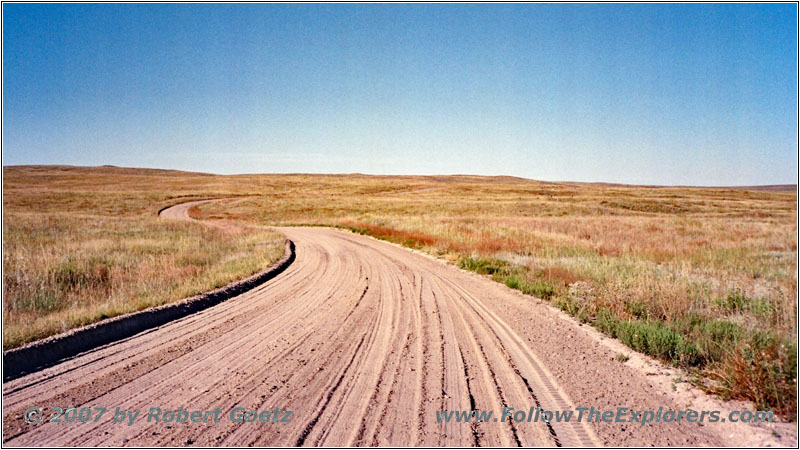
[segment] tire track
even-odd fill
[[[325,402],[324,402],[315,416],[305,427],[295,443],[296,447],[302,446],[325,410],[342,382],[348,370],[352,365],[358,355],[358,351],[364,342],[365,334],[362,337],[349,362],[333,387],[328,392],[325,398]]]

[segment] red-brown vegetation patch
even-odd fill
[[[437,237],[424,233],[406,230],[400,230],[389,227],[376,225],[364,222],[360,222],[344,221],[343,225],[363,234],[366,234],[381,239],[385,239],[394,242],[416,247],[429,246],[435,245],[439,240]]]

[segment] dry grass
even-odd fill
[[[339,226],[422,250],[491,276],[497,281],[545,299],[636,349],[696,372],[699,385],[725,396],[752,400],[789,416],[795,416],[796,377],[797,289],[796,197],[795,193],[718,189],[625,187],[604,185],[542,183],[514,178],[314,176],[245,177],[258,197],[201,207],[199,216],[279,224],[322,224]]]
[[[104,185],[96,183],[97,192],[86,192],[75,186],[84,182],[43,184],[29,173],[6,167],[4,172],[3,249],[3,345],[5,349],[103,319],[184,298],[228,283],[261,270],[283,253],[283,238],[275,233],[257,230],[215,229],[198,224],[160,220],[154,215],[158,209],[147,196],[133,192],[127,195],[112,189],[113,184]]]
[[[542,297],[636,349],[696,372],[698,383],[721,395],[751,400],[789,416],[795,416],[797,309],[796,193],[722,189],[628,187],[602,184],[546,183],[509,177],[380,177],[357,175],[246,175],[229,177],[152,171],[138,172],[124,169],[6,168],[4,186],[6,210],[26,201],[26,188],[34,179],[39,196],[35,201],[43,211],[79,210],[89,205],[103,215],[140,214],[179,196],[183,198],[243,196],[236,201],[204,205],[191,212],[200,218],[230,219],[261,224],[314,224],[338,226],[426,251],[487,275],[516,289]],[[103,201],[94,198],[97,191],[103,192]],[[4,235],[4,250],[10,234]]]

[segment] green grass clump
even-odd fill
[[[460,268],[481,274],[496,275],[494,274],[507,275],[509,272],[509,263],[496,259],[492,259],[472,258],[469,257],[460,259],[459,264]]]
[[[463,269],[472,271],[481,274],[491,275],[493,280],[503,283],[510,288],[518,290],[525,294],[548,300],[555,294],[555,289],[553,285],[546,280],[536,277],[526,266],[515,265],[499,259],[489,259],[473,258],[467,257],[459,260],[459,267]]]
[[[608,308],[600,308],[592,324],[601,331],[620,340],[629,347],[677,366],[695,370],[722,382],[705,388],[726,397],[751,399],[760,409],[772,408],[784,416],[792,418],[796,416],[794,399],[796,386],[797,347],[793,341],[780,338],[770,331],[754,331],[732,322],[698,315],[690,315],[671,322],[636,319],[623,319]],[[558,305],[572,315],[580,316],[581,311],[576,302],[560,299]]]
[[[670,327],[690,339],[697,351],[697,361],[692,365],[703,366],[723,360],[726,353],[741,340],[746,338],[746,332],[740,325],[726,320],[712,318],[694,314],[670,322]]]
[[[537,279],[530,282],[526,282],[525,284],[521,285],[520,289],[523,293],[531,295],[544,299],[548,299],[555,294],[555,290],[552,284],[544,280]]]
[[[632,349],[669,361],[677,365],[686,366],[696,365],[698,356],[696,346],[684,336],[670,328],[665,322],[646,320],[620,320],[612,311],[605,309],[600,309],[596,323],[597,328],[620,340]]]

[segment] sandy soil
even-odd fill
[[[506,405],[522,411],[537,406],[551,410],[583,407],[610,410],[626,407],[636,410],[733,408],[683,387],[674,391],[665,383],[672,372],[579,324],[548,305],[480,276],[460,270],[432,258],[383,242],[339,230],[309,228],[276,228],[296,243],[297,259],[283,274],[236,298],[175,322],[84,354],[53,367],[3,384],[3,439],[7,446],[130,446],[134,445],[323,446],[380,445],[407,446],[548,446],[645,445],[650,446],[795,445],[794,424],[769,425],[665,423],[551,423],[536,422],[436,423],[437,409],[493,409],[497,416]],[[26,424],[21,415],[30,406],[40,406],[49,420],[51,406],[107,407],[106,415],[98,422]],[[148,423],[145,418],[150,408],[223,411],[219,423]],[[290,423],[231,423],[227,415],[235,406],[258,411],[279,409],[293,411]],[[142,411],[131,426],[110,421],[116,408]],[[190,203],[165,210],[165,217],[186,218]],[[621,351],[634,357],[623,363],[613,357]]]

